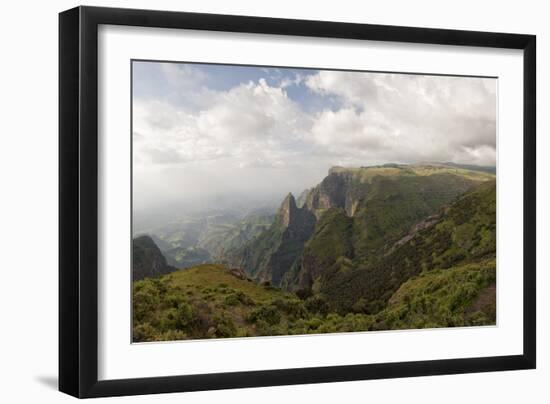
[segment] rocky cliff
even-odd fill
[[[293,195],[289,193],[282,203],[271,227],[240,249],[232,253],[228,260],[231,265],[243,268],[251,278],[264,282],[268,282],[274,285],[279,286],[284,275],[294,264],[302,252],[304,244],[312,235],[316,220],[314,215],[305,207],[299,208]]]
[[[350,172],[338,172],[331,169],[328,176],[317,186],[311,190],[306,200],[306,205],[308,209],[316,215],[318,220],[326,210],[333,208],[339,208],[344,209],[349,216],[353,216],[361,198],[365,197],[368,191],[368,185],[363,183]]]
[[[148,277],[153,277],[169,273],[177,269],[167,264],[166,258],[163,255],[151,237],[145,235],[133,239],[132,250],[132,276],[134,281]]]

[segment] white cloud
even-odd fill
[[[257,193],[299,191],[320,181],[331,165],[357,166],[390,162],[448,161],[489,165],[495,162],[496,80],[482,79],[324,71],[308,76],[281,74],[281,70],[267,69],[266,75],[278,75],[277,85],[270,85],[263,79],[241,84],[226,91],[216,91],[208,88],[205,73],[189,65],[164,64],[162,68],[172,90],[182,94],[180,98],[134,98],[134,187],[137,203],[144,205],[152,201],[197,197],[204,198],[208,194],[228,192]],[[338,101],[313,112],[289,98],[287,91],[289,86],[304,86],[310,91],[309,97],[330,98]]]
[[[282,78],[279,84],[279,87],[284,89],[289,87],[291,86],[295,86],[300,84],[305,80],[304,76],[298,73],[294,75],[294,78],[286,77],[286,76]]]
[[[364,73],[322,71],[306,80],[306,85],[315,93],[337,97],[344,107],[336,111],[324,111],[318,114],[312,132],[314,142],[331,148],[334,154],[350,153],[357,158],[372,161],[416,162],[421,161],[452,161],[494,165],[496,141],[496,83],[493,79]]]
[[[291,100],[283,89],[269,86],[263,79],[256,83],[251,82],[211,96],[209,107],[194,114],[168,102],[156,100],[134,100],[134,131],[140,134],[134,145],[136,164],[175,164],[203,160],[214,160],[222,158],[233,158],[240,167],[264,166],[281,167],[285,165],[285,159],[292,159],[310,127],[310,118],[301,111],[298,105]]]
[[[174,89],[184,90],[188,90],[200,88],[208,77],[202,71],[189,64],[165,63],[160,63],[160,68],[169,85]]]
[[[352,105],[364,105],[377,96],[378,87],[375,82],[375,76],[361,73],[351,72],[325,71],[321,71],[315,75],[309,76],[305,81],[307,86],[314,91],[324,95],[335,95],[341,97],[345,104]]]

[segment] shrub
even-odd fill
[[[145,323],[140,323],[133,327],[133,332],[132,334],[133,342],[144,342],[151,341],[155,340],[155,329],[147,322]]]
[[[309,312],[313,313],[317,313],[322,315],[326,315],[329,311],[329,306],[327,302],[321,295],[316,295],[309,298],[305,301],[305,307]]]
[[[273,304],[280,310],[284,312],[288,315],[293,319],[304,318],[308,317],[308,313],[303,302],[297,299],[286,299],[278,298],[273,301]]]
[[[235,306],[240,303],[239,297],[236,293],[232,293],[225,296],[223,303],[226,306]]]
[[[307,326],[309,331],[316,331],[323,323],[322,319],[321,319],[317,317],[313,317],[306,321]]]
[[[307,334],[307,327],[306,323],[304,319],[297,319],[296,321],[289,324],[288,330],[288,334],[291,335]]]
[[[358,313],[365,313],[368,309],[368,301],[364,298],[360,298],[353,304],[352,308],[353,312]]]
[[[309,288],[304,288],[296,291],[296,294],[300,300],[305,300],[313,295],[313,293],[311,289]]]
[[[242,304],[251,306],[255,304],[254,300],[242,291],[238,291],[237,294],[239,300]]]
[[[187,328],[194,320],[192,307],[188,303],[183,302],[178,305],[177,312],[177,328],[182,329]]]
[[[183,296],[180,294],[170,293],[166,295],[165,300],[165,305],[169,307],[177,308],[184,300]]]
[[[158,336],[156,340],[161,341],[168,341],[183,340],[188,338],[186,333],[180,330],[169,330],[165,332]]]
[[[236,337],[237,335],[237,329],[231,318],[224,314],[216,319],[216,327],[215,336],[223,338]]]
[[[281,316],[278,308],[274,305],[263,305],[258,308],[252,311],[248,317],[248,320],[253,323],[257,323],[263,321],[270,325],[278,324],[281,320]]]
[[[209,329],[215,326],[215,322],[212,316],[211,310],[207,303],[201,302],[197,302],[193,307],[193,318],[190,327],[193,331],[194,336],[202,337],[207,335]]]
[[[178,312],[176,308],[170,308],[164,311],[163,311],[161,315],[158,320],[158,328],[163,332],[176,328],[177,320],[178,316]]]
[[[235,306],[240,303],[244,304],[245,305],[253,305],[254,301],[247,295],[244,292],[240,291],[234,291],[226,296],[225,295],[224,301],[224,305],[227,306]]]
[[[145,320],[150,315],[156,311],[159,307],[161,300],[158,289],[153,281],[149,280],[144,280],[135,283],[133,290],[133,313],[134,321],[141,322]]]

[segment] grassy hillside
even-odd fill
[[[221,265],[203,265],[189,269],[175,272],[162,277],[137,281],[133,285],[133,342],[191,339],[240,337],[251,336],[284,335],[368,330],[375,320],[372,316],[350,313],[344,316],[333,313],[329,313],[325,302],[315,297],[302,300],[295,295],[270,286],[257,284],[243,277],[241,272],[229,269]]]
[[[405,282],[392,297],[387,308],[376,315],[370,315],[353,310],[344,314],[335,313],[321,296],[300,297],[270,286],[260,285],[243,278],[241,273],[233,271],[220,265],[204,265],[176,272],[157,278],[135,281],[133,287],[133,342],[140,342],[191,339],[310,334],[395,329],[426,328],[495,324],[495,268],[494,261],[489,260],[478,264],[469,264],[443,270],[428,271]]]

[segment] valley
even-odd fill
[[[180,269],[186,268],[201,264],[218,262],[229,251],[238,248],[257,236],[270,226],[274,218],[274,209],[266,208],[262,209],[249,209],[244,212],[236,212],[232,209],[209,210],[185,216],[178,220],[158,226],[138,230],[133,238],[145,235],[151,237],[166,259],[168,264]]]

